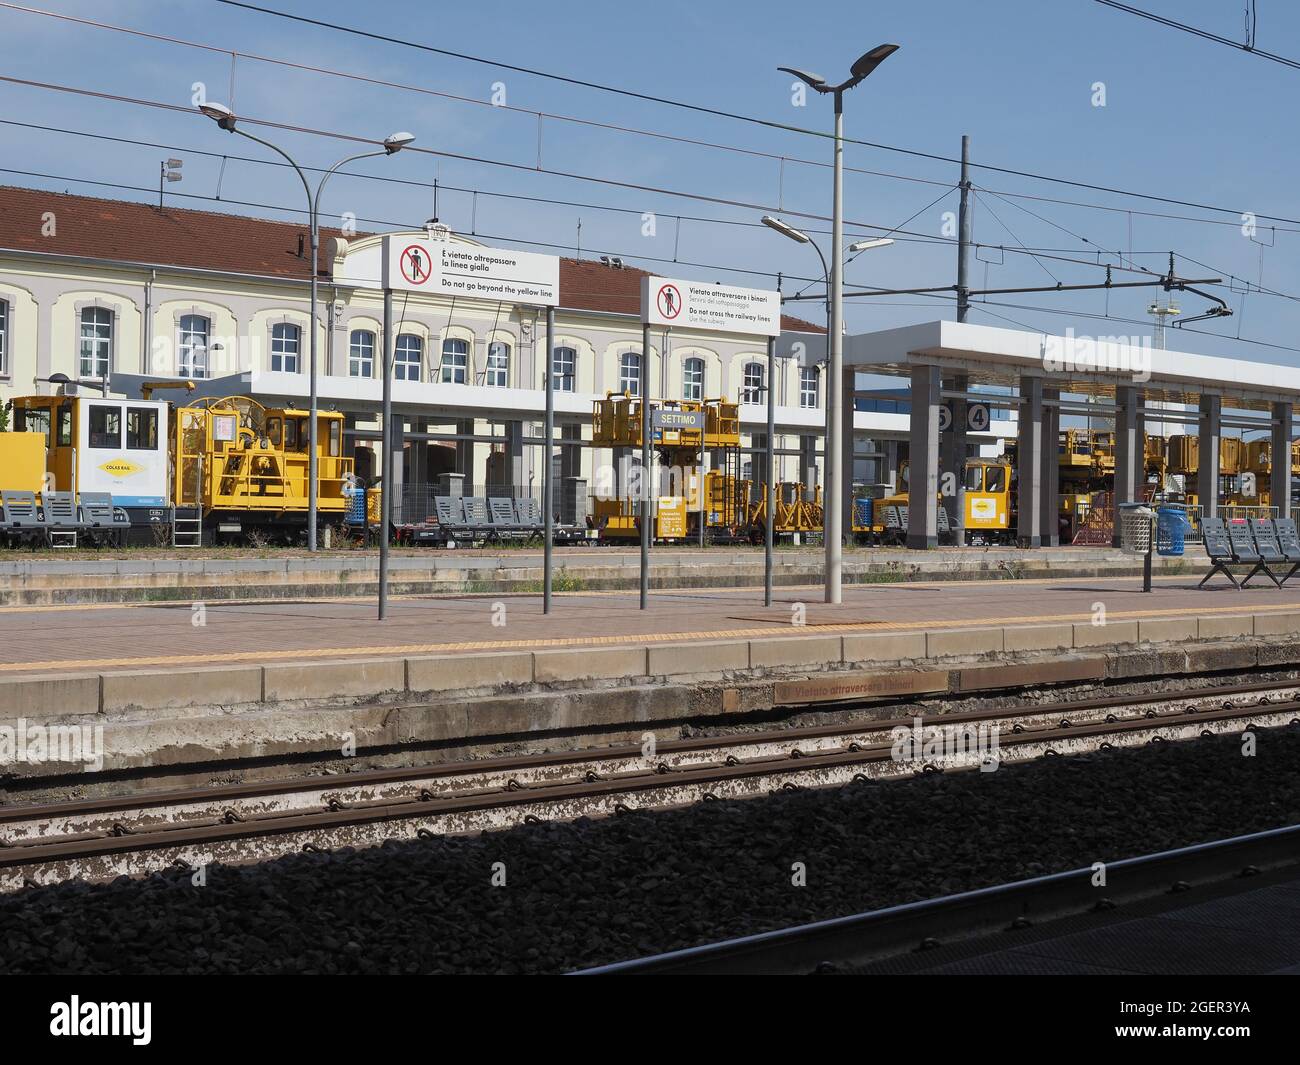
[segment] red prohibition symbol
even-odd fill
[[[428,251],[417,245],[411,245],[404,249],[400,257],[400,268],[403,276],[410,284],[419,285],[427,281],[430,275],[430,263]]]
[[[671,284],[665,284],[659,289],[656,299],[659,312],[665,319],[675,319],[680,312],[682,302],[680,293],[676,286]]]

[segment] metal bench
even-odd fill
[[[1199,583],[1198,588],[1202,587],[1217,573],[1221,573],[1228,578],[1235,588],[1240,588],[1240,584],[1229,568],[1230,564],[1236,560],[1231,542],[1224,521],[1219,518],[1204,518],[1202,522],[1203,540],[1207,555],[1212,566]]]
[[[522,498],[514,500],[517,524],[531,532],[542,530],[544,523],[540,505],[537,500],[530,498]]]
[[[1234,563],[1253,566],[1250,576],[1255,575],[1261,568],[1267,572],[1267,567],[1257,549],[1247,519],[1233,519],[1226,524]],[[1240,583],[1244,589],[1249,576]]]
[[[130,520],[126,511],[122,508],[114,506],[111,494],[106,492],[82,492],[80,496],[81,516],[85,525],[87,537],[97,545],[106,544],[114,544],[121,546],[125,541],[125,536],[130,527]]]
[[[42,508],[51,546],[57,547],[76,548],[78,535],[86,529],[86,523],[82,520],[73,492],[43,492],[42,497]]]
[[[0,531],[8,542],[26,542],[32,545],[49,543],[48,528],[37,506],[35,491],[5,490],[0,495]]]
[[[1279,518],[1274,521],[1278,542],[1286,561],[1292,564],[1292,568],[1282,580],[1283,585],[1300,570],[1300,536],[1294,519],[1286,518]]]
[[[952,534],[952,529],[946,507],[941,501],[937,505],[937,535],[940,540],[947,540]]]
[[[498,535],[517,536],[525,531],[518,522],[515,515],[514,500],[508,497],[491,497],[487,500],[489,508],[491,529]]]
[[[461,497],[464,511],[464,525],[470,529],[485,532],[490,528],[492,523],[490,509],[486,497]]]
[[[442,496],[434,497],[435,513],[439,525],[450,530],[462,527],[464,523],[462,498],[458,496]]]
[[[1261,571],[1270,578],[1277,587],[1281,587],[1282,583],[1271,569],[1273,565],[1280,566],[1286,562],[1286,558],[1278,542],[1272,519],[1254,519],[1250,522],[1256,549],[1260,559],[1250,573],[1242,582],[1242,587],[1246,586],[1251,578]]]

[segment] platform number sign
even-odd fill
[[[972,403],[967,407],[967,427],[970,431],[979,432],[985,432],[990,428],[991,422],[990,408],[986,404]]]
[[[944,403],[939,406],[938,411],[938,427],[941,432],[946,432],[951,429],[953,417],[950,404]]]

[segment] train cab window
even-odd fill
[[[976,465],[967,465],[965,473],[965,483],[964,487],[966,491],[978,492],[983,490],[983,467]]]
[[[126,447],[130,450],[158,450],[158,409],[128,407],[126,415]]]
[[[272,446],[278,448],[282,445],[283,430],[282,429],[282,422],[280,418],[276,417],[267,420],[266,434]]]
[[[329,457],[339,457],[341,454],[341,438],[342,426],[340,422],[336,420],[332,420],[329,424]]]
[[[985,490],[990,493],[1000,493],[1006,490],[1005,478],[1006,468],[1002,466],[990,466],[985,468],[986,477],[985,482]]]
[[[72,447],[72,403],[65,403],[60,405],[57,412],[55,432],[55,447]]]
[[[15,413],[15,426],[17,431],[24,432],[40,432],[46,437],[46,447],[51,447],[50,421],[50,411],[46,408],[16,408]]]
[[[122,445],[121,422],[121,408],[99,404],[90,406],[88,429],[89,447],[96,449],[119,449]]]
[[[284,424],[284,447],[286,451],[299,449],[299,424],[297,419],[286,418]]]

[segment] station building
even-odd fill
[[[111,394],[135,396],[144,382],[193,382],[191,397],[244,395],[270,407],[308,403],[309,233],[303,224],[10,187],[0,188],[0,399],[54,390],[47,378],[60,373],[87,391],[99,391],[106,375]],[[395,296],[394,407],[403,461],[394,472],[407,488],[436,485],[444,474],[459,474],[466,494],[537,493],[541,486],[545,319],[537,308],[432,295]],[[556,395],[556,475],[581,483],[592,479],[594,463],[611,461],[589,447],[593,401],[610,391],[638,391],[641,359],[640,282],[644,272],[603,256],[600,260],[562,258],[553,363]],[[382,294],[349,280],[374,272],[382,237],[323,230],[319,263],[318,398],[323,408],[343,411],[361,476],[379,474]],[[740,401],[744,463],[765,446],[767,363],[765,338],[655,328],[649,355],[653,398],[696,399],[721,396]],[[825,414],[822,368],[825,330],[812,323],[784,315],[776,365],[778,479],[812,486],[818,479]],[[892,482],[909,419],[896,411],[862,410],[856,413],[856,479]],[[444,234],[452,242],[478,246],[469,236]]]

